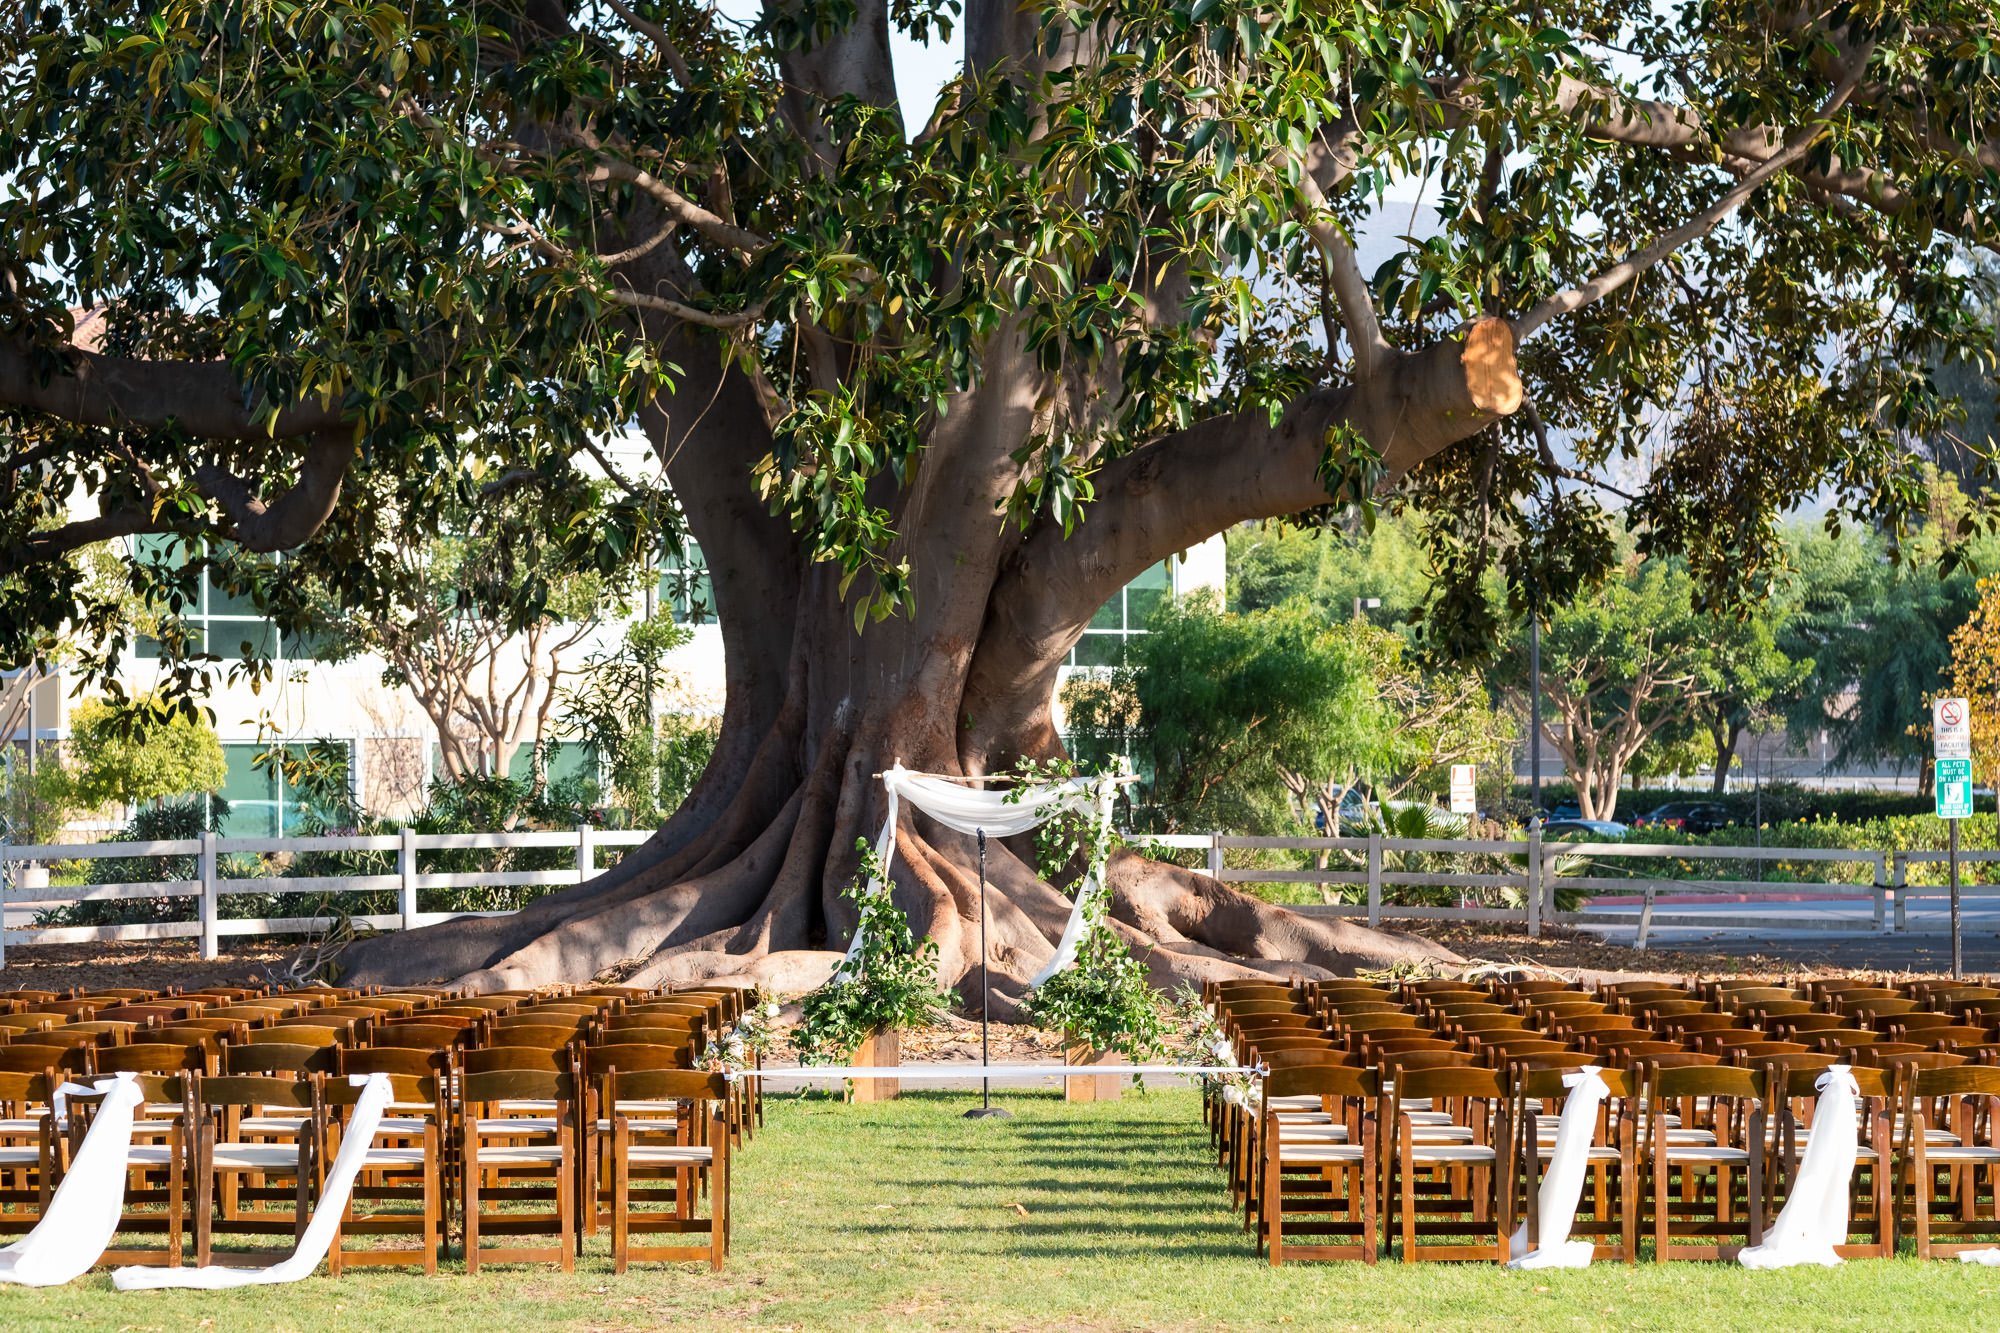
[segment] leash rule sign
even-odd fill
[[[1946,697],[1935,700],[1933,709],[1934,757],[1939,760],[1969,760],[1971,756],[1970,715],[1968,701],[1961,697]]]
[[[1972,765],[1969,759],[1941,758],[1936,761],[1934,786],[1936,816],[1947,821],[1969,818],[1973,812],[1973,792]]]
[[[1456,814],[1474,814],[1477,808],[1476,787],[1476,766],[1471,764],[1455,764],[1451,766],[1450,785],[1450,812]]]

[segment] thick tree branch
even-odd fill
[[[249,402],[234,369],[225,362],[170,362],[113,357],[73,347],[59,348],[54,355],[64,366],[51,372],[48,357],[16,339],[0,338],[0,403],[39,412],[76,425],[118,429],[177,429],[192,437],[218,442],[298,437],[337,426],[345,414],[339,403],[308,402],[281,407],[272,413],[264,402]]]
[[[342,427],[316,434],[302,456],[297,480],[278,498],[266,503],[247,483],[218,465],[196,467],[192,475],[196,485],[220,507],[232,527],[232,539],[247,549],[259,552],[283,551],[301,545],[317,532],[335,508],[345,476],[357,452],[352,432]]]
[[[661,58],[683,89],[692,87],[689,67],[677,46],[663,27],[644,19],[620,0],[604,0],[605,4],[631,27],[652,41]]]
[[[1772,154],[1709,207],[1680,226],[1666,232],[1619,263],[1608,268],[1585,283],[1545,299],[1515,323],[1516,337],[1524,340],[1552,320],[1603,299],[1685,245],[1706,235],[1745,204],[1762,184],[1803,157],[1826,130],[1826,121],[1851,95],[1856,78],[1852,74],[1824,103],[1814,123],[1795,132],[1781,150]]]

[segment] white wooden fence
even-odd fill
[[[1691,846],[1628,842],[1578,843],[1546,840],[1535,830],[1514,839],[1285,838],[1207,834],[1140,837],[1159,846],[1205,851],[1207,872],[1226,882],[1324,885],[1363,890],[1356,902],[1298,905],[1308,915],[1365,918],[1370,925],[1397,918],[1520,923],[1533,936],[1547,923],[1600,925],[1622,920],[1616,913],[1556,910],[1558,889],[1635,899],[1636,948],[1644,949],[1656,924],[1750,931],[1807,930],[1931,933],[1938,924],[1909,920],[1910,901],[1944,896],[1944,885],[1909,884],[1909,867],[1943,863],[1943,851]],[[324,915],[235,918],[222,916],[221,901],[229,896],[395,891],[397,911],[351,917],[356,926],[382,930],[408,929],[463,915],[507,914],[418,911],[421,890],[574,886],[601,872],[600,851],[639,844],[650,832],[601,830],[587,825],[573,830],[427,835],[406,828],[395,834],[231,839],[211,834],[184,840],[0,846],[0,967],[7,947],[197,937],[203,958],[215,958],[222,936],[300,934],[326,929],[334,919]],[[1644,862],[1844,863],[1866,868],[1868,878],[1845,882],[1776,882],[1657,873],[1611,874],[1595,863],[1608,858]],[[193,858],[193,878],[47,887],[23,885],[23,869],[81,859]],[[87,901],[196,899],[196,920],[96,926],[34,926],[38,913]],[[1762,890],[1869,904],[1868,918],[1830,919],[1739,911],[1717,913],[1657,899],[1737,896]],[[227,876],[225,858],[239,854],[285,857],[310,852],[395,854],[393,872],[357,875],[289,875],[282,863],[257,876]],[[569,848],[574,864],[549,870],[421,871],[419,857],[424,852]],[[1511,891],[1515,901],[1503,906],[1400,904],[1393,891],[1402,887]],[[1403,853],[1484,853],[1510,863],[1486,874],[1396,868]],[[1263,869],[1228,865],[1229,851],[1326,852],[1346,863],[1321,869]],[[2000,850],[1965,851],[1960,860],[1967,867],[2000,862]],[[1972,898],[2000,897],[2000,884],[1964,884],[1963,893]]]
[[[233,839],[209,833],[185,840],[0,846],[0,864],[6,888],[0,894],[0,967],[7,947],[31,945],[198,937],[203,958],[215,958],[222,935],[304,934],[328,928],[334,919],[324,915],[229,919],[221,914],[221,901],[229,896],[395,891],[397,911],[352,917],[353,924],[379,930],[408,929],[472,913],[418,911],[418,893],[428,889],[569,886],[600,874],[599,851],[642,843],[651,832],[602,830],[586,825],[573,830],[426,835],[405,827],[395,834]],[[82,859],[193,857],[196,870],[194,878],[44,887],[23,885],[23,868]],[[88,901],[195,898],[196,920],[119,925],[35,927],[27,923],[44,910]],[[229,876],[224,858],[235,854],[292,855],[311,852],[395,854],[395,870],[379,874],[317,876],[274,873],[255,876]],[[552,870],[424,872],[419,869],[420,852],[560,848],[573,850],[573,865]]]
[[[1910,924],[1910,900],[1942,897],[1949,892],[1943,884],[1909,884],[1910,865],[1944,863],[1946,852],[1546,841],[1537,829],[1515,839],[1402,839],[1373,834],[1363,837],[1249,837],[1217,833],[1139,837],[1158,846],[1205,850],[1207,873],[1225,882],[1327,885],[1366,890],[1359,902],[1293,905],[1306,915],[1365,918],[1371,926],[1389,918],[1520,923],[1530,935],[1539,936],[1544,923],[1605,925],[1623,923],[1617,913],[1556,910],[1556,891],[1576,890],[1595,898],[1630,896],[1637,907],[1635,948],[1645,949],[1655,925],[1750,931],[1796,930],[1928,934],[1943,927],[1935,923]],[[1594,863],[1607,857],[1630,861],[1796,863],[1839,863],[1865,867],[1867,878],[1832,882],[1690,877],[1683,873],[1608,873]],[[1794,893],[1818,902],[1849,900],[1871,906],[1867,921],[1742,910],[1724,913],[1685,904],[1659,905],[1659,898],[1731,898],[1757,893]],[[1404,887],[1513,891],[1518,906],[1402,905],[1384,891]],[[1391,868],[1402,853],[1485,853],[1517,863],[1489,874]],[[1320,869],[1260,869],[1228,865],[1230,850],[1293,851],[1334,854],[1351,863]],[[2000,850],[1960,851],[1961,867],[2000,862]],[[1962,884],[1968,898],[2000,897],[2000,884]],[[1558,862],[1568,862],[1583,873],[1558,873]]]

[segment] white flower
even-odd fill
[[[780,1005],[776,1000],[766,1001],[762,1011],[765,1018],[776,1020],[780,1015]]]
[[[1234,1050],[1226,1040],[1218,1039],[1211,1048],[1211,1052],[1220,1064],[1233,1064],[1236,1058]]]

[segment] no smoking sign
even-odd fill
[[[1970,712],[1967,700],[1961,697],[1948,697],[1935,700],[1933,711],[1934,756],[1939,759],[1971,759],[1970,723]]]

